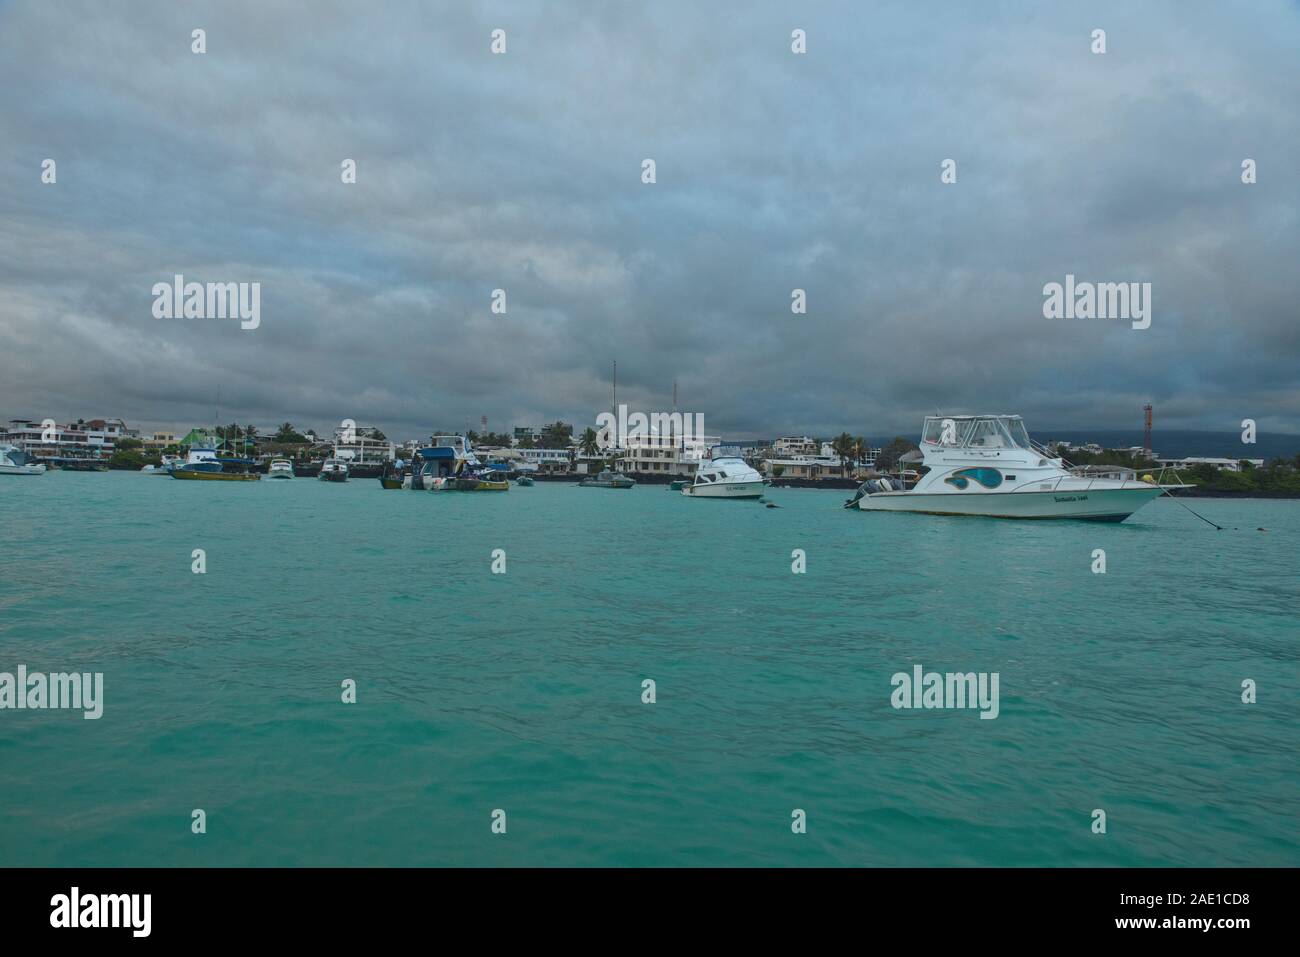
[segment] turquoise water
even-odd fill
[[[1193,506],[1231,528],[1217,533],[1169,501],[1156,501],[1122,526],[845,513],[842,492],[773,490],[779,510],[744,503],[692,501],[650,485],[623,492],[544,484],[492,495],[383,492],[376,481],[196,483],[119,472],[0,479],[0,671],[103,671],[104,717],[92,722],[71,711],[0,711],[0,865],[1299,865],[1297,548],[1300,502],[1198,500]],[[999,673],[1000,717],[982,721],[974,710],[894,711],[890,677],[917,664],[935,670]],[[1244,678],[1258,682],[1258,704],[1240,702]],[[190,833],[193,808],[206,810],[207,834]],[[791,833],[792,809],[807,811],[807,834]],[[1108,573],[1091,574],[1094,548],[1106,549]],[[1093,808],[1107,811],[1107,834],[1091,833]],[[342,704],[340,683],[357,681],[357,704]],[[206,550],[207,574],[190,572],[194,548]],[[807,574],[791,574],[794,548],[807,552]],[[507,573],[491,574],[492,550],[505,549]],[[642,679],[656,681],[657,703],[641,703]],[[491,813],[506,810],[507,834],[491,833]]]

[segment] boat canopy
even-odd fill
[[[978,415],[974,416],[929,416],[925,418],[922,439],[924,445],[952,448],[1004,449],[1032,450],[1033,446],[1021,417],[1017,415]]]

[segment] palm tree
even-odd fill
[[[847,463],[853,456],[854,439],[847,432],[843,432],[831,441],[832,449],[840,460],[842,476],[847,476]]]
[[[572,432],[572,427],[560,421],[544,426],[542,436],[541,447],[548,449],[563,449],[568,445]]]
[[[860,464],[864,462],[869,458],[870,452],[869,442],[863,437],[859,437],[853,442],[852,455],[855,463]]]
[[[591,457],[595,456],[598,450],[598,436],[595,430],[591,427],[587,427],[580,437],[579,442],[580,448],[584,455]]]

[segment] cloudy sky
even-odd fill
[[[1159,426],[1227,430],[1251,416],[1262,430],[1300,432],[1300,111],[1300,6],[1293,2],[994,3],[508,2],[0,2],[0,417],[121,417],[146,428],[210,423],[219,398],[223,420],[329,427],[347,417],[405,439],[445,428],[588,422],[609,405],[611,361],[618,360],[619,399],[645,411],[669,410],[674,379],[682,410],[703,412],[708,430],[737,438],[795,432],[915,435],[926,412],[1020,411],[1032,428],[1140,428],[1142,404],[1153,401]],[[1152,282],[1152,324],[1043,318],[1043,286],[1068,274],[1096,282]],[[196,282],[261,282],[261,323],[153,318],[152,285],[179,273]],[[808,314],[791,314],[792,289],[807,289]],[[1244,158],[1257,161],[1257,184],[1240,182]],[[807,31],[807,54],[791,53],[793,29]],[[506,54],[492,55],[490,33],[506,30]],[[341,183],[342,160],[356,160],[357,183]],[[506,290],[507,314],[491,313],[494,288]],[[193,29],[206,30],[207,53],[191,53]],[[57,161],[57,183],[40,182],[44,159]],[[940,182],[944,159],[956,160],[957,183]],[[643,159],[655,159],[657,183],[642,184]],[[1096,28],[1106,30],[1106,54],[1090,52]]]

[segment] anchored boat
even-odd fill
[[[1183,484],[1162,485],[1146,476],[1142,479],[1123,477],[1114,472],[1104,476],[1085,475],[1069,469],[1063,459],[1032,441],[1019,415],[977,415],[973,416],[925,417],[920,453],[921,461],[928,471],[908,490],[901,481],[883,478],[866,481],[844,507],[869,511],[896,511],[1027,519],[1073,519],[1120,522],[1168,489],[1191,487]]]
[[[434,436],[431,446],[418,449],[412,461],[410,472],[403,479],[401,488],[406,489],[433,491],[444,491],[455,490],[455,479],[464,472],[477,468],[480,464],[470,449],[466,438],[458,435],[448,436]]]
[[[0,444],[0,475],[38,475],[46,472],[46,466],[37,462],[25,452],[16,446],[9,444]]]
[[[347,482],[349,469],[346,462],[337,458],[329,458],[324,461],[317,480],[332,482]]]
[[[621,474],[607,470],[602,470],[597,476],[585,478],[579,482],[579,487],[588,487],[618,489],[629,489],[635,486],[635,481]]]
[[[404,463],[400,460],[390,460],[385,462],[379,478],[382,488],[386,490],[395,490],[403,488],[403,483],[405,474]]]
[[[680,490],[682,495],[695,498],[760,499],[764,492],[764,481],[761,475],[744,461],[738,454],[719,454],[713,457],[713,451],[722,452],[719,446],[711,451],[711,457],[701,461],[696,471],[693,482]]]
[[[191,443],[184,462],[174,465],[169,471],[170,476],[179,480],[215,481],[260,481],[261,474],[251,471],[254,460],[239,458],[221,458],[217,456],[215,443],[205,439]]]
[[[269,465],[267,475],[268,479],[291,479],[295,477],[292,461],[285,459],[273,459]]]

